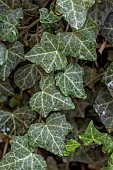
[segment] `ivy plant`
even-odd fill
[[[5,145],[3,152],[0,163],[0,169],[5,170],[44,170],[49,169],[46,163],[46,157],[43,153],[43,148],[47,152],[58,156],[63,159],[77,152],[81,147],[100,146],[103,152],[108,154],[108,163],[100,167],[109,170],[113,170],[113,141],[112,137],[113,127],[113,49],[112,45],[113,41],[113,0],[57,0],[53,1],[21,0],[1,0],[0,3],[0,138]],[[112,54],[111,58],[104,59],[102,55],[108,44]],[[92,110],[96,117],[90,116]],[[97,51],[97,49],[100,53],[101,57]]]

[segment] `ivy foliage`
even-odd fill
[[[97,54],[96,50],[97,46],[98,36],[102,36],[105,41],[112,45],[113,41],[113,0],[57,0],[52,2],[43,0],[42,1],[32,0],[1,0],[0,3],[0,137],[5,134],[10,141],[11,147],[10,151],[0,160],[0,169],[5,170],[25,170],[38,170],[46,170],[47,166],[43,154],[37,154],[37,149],[42,148],[60,157],[69,156],[83,145],[88,146],[95,144],[102,146],[102,151],[110,155],[106,169],[111,170],[113,166],[113,141],[112,137],[113,127],[113,58],[103,68],[99,68]],[[85,118],[86,111],[92,107],[100,119],[96,122],[102,123],[104,129],[101,133],[91,120],[87,127],[81,127],[81,123],[77,119],[75,124],[73,117]],[[92,95],[98,86],[97,82],[101,84],[101,88],[96,95]],[[103,73],[98,76],[102,69]]]

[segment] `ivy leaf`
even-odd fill
[[[18,9],[10,10],[6,11],[1,13],[0,16],[0,38],[2,41],[6,41],[13,42],[17,40],[18,36],[18,31],[16,27],[19,23],[19,20],[22,19],[23,19],[23,12],[21,8],[16,8]]]
[[[97,144],[101,145],[101,143],[102,145],[105,138],[106,138],[107,134],[103,133],[100,133],[94,126],[93,122],[91,121],[88,126],[87,129],[86,129],[84,134],[78,137],[83,141],[83,142],[85,145],[89,145],[93,143],[94,142]]]
[[[45,149],[57,155],[63,156],[65,145],[65,137],[69,132],[72,128],[70,124],[66,121],[65,115],[61,115],[61,113],[53,113],[46,119],[46,123],[38,123],[31,125],[28,131],[29,142],[30,146],[35,147],[40,147]]]
[[[112,170],[113,168],[113,153],[112,153],[108,161],[108,165],[107,170]]]
[[[30,147],[29,146],[28,141],[28,137],[26,136],[18,136],[14,137],[11,141],[11,151],[5,155],[5,156],[0,163],[0,169],[5,170],[11,169],[15,170],[19,169],[20,170],[24,169],[29,170],[27,169],[38,170],[36,169],[42,170],[46,170],[46,163],[42,156],[38,155],[34,153],[32,153],[32,151]]]
[[[63,15],[66,20],[70,25],[72,28],[76,28],[77,30],[81,28],[81,26],[82,28],[86,20],[88,8],[90,8],[95,2],[95,0],[75,0],[77,1],[73,0],[57,0],[56,8],[56,12],[57,11]]]
[[[96,47],[96,40],[95,42],[96,37],[97,25],[95,25],[95,23],[89,18],[88,18],[83,28],[80,30],[72,32],[67,32],[61,33],[63,41],[65,44],[63,51],[63,54],[69,55],[73,55],[71,56],[84,60],[88,60],[95,61],[97,58],[96,49],[95,51]]]
[[[16,71],[14,75],[14,79],[16,86],[23,90],[29,89],[30,88],[34,86],[36,81],[39,80],[40,76],[39,73],[40,73],[34,64],[28,64],[20,68]]]
[[[44,117],[48,117],[46,116],[52,111],[67,110],[74,109],[75,107],[71,100],[71,98],[67,97],[65,97],[61,94],[59,90],[56,86],[55,84],[55,80],[53,75],[46,75],[42,76],[40,83],[40,88],[42,90],[38,92],[33,95],[30,100],[30,105],[32,109],[33,110],[34,110],[40,114]]]
[[[10,135],[10,136],[15,135],[23,134],[27,131],[26,130],[34,120],[36,117],[36,113],[32,111],[27,107],[22,107],[24,108],[20,108],[13,112],[6,111],[4,110],[0,110],[0,131],[3,133]]]
[[[80,145],[78,142],[72,139],[68,140],[70,141],[67,141],[65,145],[64,156],[68,156],[76,150],[76,147],[77,149]]]
[[[4,81],[6,77],[8,77],[11,72],[20,62],[24,61],[24,50],[23,45],[19,42],[17,41],[11,48],[7,49],[5,48],[4,56],[5,54],[3,61],[2,61],[3,63],[1,67],[0,65],[0,70],[1,74],[0,76]],[[4,48],[3,49],[4,51]]]
[[[102,80],[107,86],[109,91],[110,91],[110,92],[113,97],[113,61],[107,69],[106,72],[105,72],[103,77]]]
[[[1,11],[5,10],[3,11],[8,10],[14,9],[22,7],[21,6],[20,0],[9,0],[11,1],[4,0],[0,0],[0,11]]]
[[[0,43],[0,65],[3,65],[6,53],[7,48],[6,47],[3,43]]]
[[[63,95],[66,96],[72,95],[78,97],[78,98],[82,98],[84,99],[88,96],[85,93],[85,91],[83,85],[83,77],[84,71],[82,67],[81,67],[77,64],[69,64],[64,72],[65,73],[58,73],[55,78],[56,80],[56,84],[60,89]]]
[[[48,12],[50,11],[46,8],[42,8],[39,10],[40,14],[40,22],[46,24],[52,23],[50,24],[58,22],[61,18],[61,16],[58,16],[53,13],[53,11]]]
[[[6,81],[0,81],[0,95],[9,96],[10,96],[14,95],[14,91],[13,87],[12,87],[10,82],[8,78]]]
[[[101,32],[102,36],[108,41],[112,43],[113,43],[113,19],[112,21],[113,16],[113,12],[109,14],[105,22],[103,28],[102,26]]]
[[[100,118],[100,119],[106,128],[109,133],[111,133],[113,130],[113,122],[112,124],[113,120],[113,113],[112,115],[113,111],[113,99],[107,88],[102,88],[102,89],[99,93],[95,101],[94,108],[95,110],[98,114]]]

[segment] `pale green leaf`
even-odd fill
[[[113,98],[109,92],[107,88],[101,88],[101,90],[98,95],[96,99],[95,98],[94,108],[95,110],[98,114],[100,118],[100,119],[106,128],[109,133],[111,133],[113,130]]]
[[[69,132],[72,128],[71,126],[66,120],[65,116],[60,113],[53,113],[46,119],[46,123],[38,123],[31,125],[28,131],[29,142],[30,146],[35,147],[40,147],[45,149],[57,155],[63,156],[65,145],[65,137]]]
[[[1,74],[0,76],[4,81],[6,77],[8,77],[12,70],[21,62],[25,60],[24,57],[24,51],[23,44],[21,44],[18,40],[11,48],[7,49],[5,49],[4,55],[5,55],[3,60],[3,64],[0,66],[0,70]],[[4,51],[4,48],[3,49]]]
[[[51,11],[49,12],[47,8],[42,8],[39,10],[40,14],[40,22],[46,24],[58,22],[61,18],[61,16],[58,16],[53,13],[53,11]]]
[[[18,9],[10,10],[6,11],[1,13],[0,16],[0,40],[5,41],[13,42],[17,40],[18,36],[18,31],[16,27],[19,23],[19,20],[22,19],[23,19],[23,12],[21,8],[16,8]]]
[[[15,8],[20,8],[21,6],[20,0],[0,0],[0,11],[6,10],[17,9]]]
[[[14,137],[11,141],[11,151],[5,155],[5,156],[0,163],[0,169],[3,170],[18,170],[16,169],[21,170],[46,170],[46,163],[42,156],[34,153],[33,152],[29,146],[28,141],[28,137],[26,136],[18,136]]]
[[[74,109],[75,107],[70,97],[66,97],[61,94],[59,90],[56,86],[55,84],[55,80],[53,75],[46,75],[42,76],[40,83],[40,87],[41,91],[38,92],[33,95],[30,100],[30,105],[32,108],[32,110],[34,110],[40,114],[44,117],[48,117],[46,116],[52,111],[67,110]]]
[[[88,96],[85,93],[85,91],[83,85],[83,77],[84,71],[82,67],[81,67],[77,64],[69,64],[66,69],[63,73],[58,73],[55,78],[56,82],[56,84],[60,89],[63,95],[68,96],[68,95],[72,95],[76,97],[85,99]]]
[[[95,0],[84,0],[86,1],[82,0],[57,0],[56,9],[59,12],[63,15],[66,20],[70,25],[73,28],[80,29],[84,24],[86,20],[87,14],[88,9],[95,3]]]
[[[59,35],[53,35],[49,33],[45,32],[44,32],[41,39],[40,45],[38,44],[33,47],[26,55],[25,58],[34,63],[41,66],[47,73],[49,73],[53,71],[58,70],[65,68],[67,64],[67,59],[66,61],[65,54],[64,56],[62,52],[63,50],[63,44],[64,44]]]
[[[63,54],[69,55],[73,55],[71,56],[84,60],[88,60],[95,61],[97,59],[96,48],[96,39],[97,25],[89,18],[88,18],[84,26],[81,30],[76,31],[76,30],[73,32],[67,32],[61,33],[61,34],[63,41],[65,44],[63,51]]]
[[[35,65],[33,64],[28,64],[24,66],[19,68],[15,73],[14,76],[14,81],[16,85],[16,86],[23,90],[29,89],[30,88],[34,86],[36,81],[39,80],[40,76],[39,72]]]
[[[0,110],[0,132],[10,135],[10,136],[15,135],[23,134],[27,131],[26,130],[34,120],[36,117],[36,113],[32,111],[27,107],[22,107],[24,108],[20,108],[13,112],[6,111],[4,110]]]
[[[73,139],[69,139],[71,140],[67,141],[65,145],[64,156],[67,156],[74,152],[76,149],[77,148],[81,145],[76,141]]]
[[[6,81],[0,81],[0,95],[9,96],[10,96],[14,95],[14,91],[13,87],[12,87],[10,82],[8,78]]]
[[[87,129],[86,129],[84,134],[78,137],[83,141],[83,142],[85,145],[89,145],[93,143],[94,142],[97,144],[101,145],[101,143],[102,145],[105,138],[106,140],[107,133],[100,133],[95,127],[92,121],[91,121],[88,126]]]

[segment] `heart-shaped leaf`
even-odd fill
[[[71,126],[66,120],[65,116],[60,114],[61,113],[53,113],[46,119],[46,123],[38,123],[31,125],[28,131],[29,142],[30,146],[34,147],[38,147],[38,146],[47,150],[57,155],[63,156],[64,152],[65,144],[65,137],[69,132],[72,128]]]
[[[14,137],[11,141],[11,151],[5,155],[5,156],[0,163],[0,169],[3,170],[9,170],[7,169],[16,170],[31,170],[29,169],[36,170],[46,170],[46,163],[42,156],[34,153],[33,152],[29,146],[28,141],[28,137],[26,136],[16,136],[18,137]]]
[[[32,108],[34,110],[40,114],[44,117],[48,117],[46,116],[52,111],[67,110],[74,109],[75,107],[71,100],[71,98],[63,96],[60,92],[58,88],[57,88],[55,84],[55,80],[53,75],[44,75],[41,79],[40,84],[40,88],[42,90],[38,92],[33,95],[30,100],[30,105]]]
[[[82,67],[81,67],[77,64],[69,64],[64,72],[65,73],[58,73],[55,78],[56,82],[56,84],[60,89],[63,95],[67,96],[71,95],[76,96],[76,97],[85,99],[87,97],[85,93],[85,91],[83,85],[83,77],[84,71]]]
[[[87,14],[88,9],[95,3],[95,0],[75,0],[77,1],[73,0],[57,0],[56,10],[62,14],[66,20],[70,25],[70,26],[74,28],[79,29],[83,26],[86,20]]]

